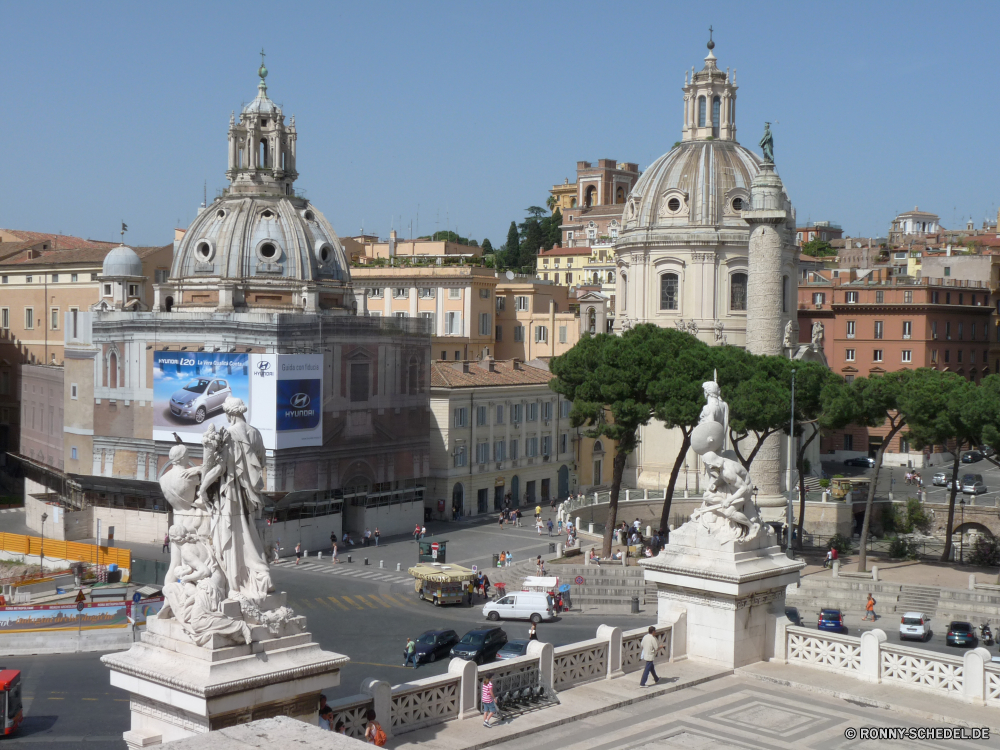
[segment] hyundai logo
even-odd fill
[[[270,369],[271,365],[270,361],[260,361],[258,364],[258,370],[265,371]]]
[[[290,398],[290,405],[296,409],[307,409],[311,402],[310,396],[305,393],[298,393]]]

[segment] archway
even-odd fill
[[[558,499],[565,499],[569,494],[569,471],[567,466],[563,465],[558,469]]]
[[[587,188],[585,195],[585,204],[588,208],[594,206],[596,202],[597,190],[596,186],[591,186]]]
[[[464,488],[462,483],[456,483],[453,488],[452,497],[452,506],[453,514],[457,510],[458,514],[464,514]]]

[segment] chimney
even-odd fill
[[[521,370],[521,368],[522,360],[515,358],[513,359],[512,360],[512,366],[514,370]]]
[[[491,356],[487,355],[483,357],[481,362],[481,366],[488,371],[492,373],[496,373],[496,364],[494,359]]]
[[[389,257],[394,257],[395,255],[397,235],[396,230],[392,229],[390,232],[388,253]]]

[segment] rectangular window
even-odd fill
[[[858,292],[854,291],[847,291],[846,294],[846,302],[852,304],[858,302]]]
[[[538,402],[531,402],[527,404],[527,421],[531,422],[533,421],[537,421],[538,417]]]
[[[393,299],[407,299],[409,294],[409,288],[393,288]]]
[[[813,301],[815,305],[823,305],[825,302],[825,293],[813,293]]]
[[[845,360],[849,362],[855,361],[855,349],[850,348],[845,350]]]
[[[535,457],[538,453],[538,441],[536,437],[532,437],[525,440],[525,453],[526,457]]]
[[[51,308],[50,313],[50,330],[58,330],[59,326],[59,308]]]
[[[466,449],[464,445],[460,445],[455,447],[454,454],[454,467],[464,467],[466,464]]]
[[[482,299],[490,299],[490,290],[484,288],[479,290],[479,297]]]
[[[487,425],[488,421],[488,417],[487,406],[481,405],[476,407],[476,426],[482,426]]]
[[[505,459],[505,452],[506,444],[503,440],[499,440],[494,443],[494,460],[498,462],[503,462]]]
[[[434,288],[420,288],[418,294],[419,292],[419,298],[424,299],[433,299],[435,296],[435,292]]]
[[[846,323],[846,334],[847,338],[855,338],[856,332],[856,321],[848,320]]]
[[[169,271],[168,269],[154,269],[154,283],[159,284],[165,283],[168,279]],[[76,281],[76,277],[72,280]]]
[[[975,354],[975,350],[970,350],[970,364],[975,364],[976,359]]]
[[[449,288],[448,292],[448,298],[454,300],[461,299],[461,295],[462,291],[461,288]]]
[[[944,267],[944,276],[946,277],[950,277],[951,268],[949,267]]]
[[[519,325],[514,327],[514,342],[524,342],[524,326]]]
[[[496,406],[495,417],[495,425],[502,425],[504,422],[504,407],[502,404]]]
[[[350,398],[351,402],[366,402],[369,398],[369,363],[351,363],[350,374],[351,379],[350,386]]]
[[[429,321],[429,327],[431,334],[435,333],[434,313],[430,312],[419,312],[419,318]]]
[[[476,447],[476,460],[478,464],[486,464],[489,460],[490,450],[490,446],[488,442],[479,442]]]
[[[853,451],[853,434],[844,434],[843,439],[844,451]]]
[[[551,420],[552,416],[552,401],[543,401],[542,404],[542,420]]]
[[[945,296],[945,304],[951,304],[951,293],[946,291]]]
[[[4,284],[8,284],[9,282],[9,278],[7,275],[3,275],[0,279],[0,283]]]
[[[479,334],[482,336],[488,336],[492,327],[491,315],[488,313],[480,313],[479,320]]]
[[[522,421],[523,411],[523,404],[519,403],[516,403],[511,406],[512,414],[512,420],[513,424],[517,425]]]
[[[32,275],[28,275],[25,277],[26,283],[32,283],[33,281],[33,277]]]
[[[949,363],[950,361],[950,350],[944,350],[944,360],[943,358],[944,363]]]
[[[454,409],[454,427],[459,428],[468,426],[468,409],[464,407]]]
[[[543,343],[547,342],[547,327],[539,325],[535,327],[535,343]]]
[[[27,307],[29,308],[25,308],[25,329],[33,329],[34,325],[34,313],[33,308]]]
[[[111,296],[112,292],[112,285],[109,283],[105,283],[103,286],[103,292],[104,296]]]
[[[380,299],[384,297],[384,290],[381,288],[368,288],[367,293],[369,298]]]
[[[78,384],[72,382],[70,389],[70,393],[71,399],[76,400],[78,399]]]
[[[854,382],[855,376],[853,375],[849,374],[845,376],[845,382],[846,384],[850,384]]]
[[[903,321],[902,333],[903,339],[910,339],[912,335],[912,321]]]
[[[971,325],[970,336],[970,340],[974,341],[976,338],[976,324],[974,321]]]
[[[930,362],[935,365],[938,361],[938,350],[935,349],[930,351]]]
[[[963,340],[963,332],[964,326],[962,322],[957,323],[957,336],[958,340]]]
[[[542,437],[541,444],[541,451],[543,456],[547,456],[551,455],[551,436],[546,435]]]
[[[519,441],[516,439],[512,439],[509,445],[510,451],[510,460],[515,461],[518,459],[519,453]]]
[[[931,295],[933,304],[938,304],[940,303],[940,299],[939,292],[937,291],[933,291]]]
[[[8,329],[10,326],[10,313],[9,308],[0,308],[0,328],[4,329]]]
[[[528,311],[529,307],[529,296],[515,296],[515,311]]]
[[[560,403],[561,418],[568,418],[572,407],[572,401],[563,400]]]
[[[874,339],[882,339],[884,330],[884,321],[874,321]]]
[[[938,338],[938,325],[937,321],[931,321],[931,331],[933,340]]]
[[[90,274],[90,281],[97,281],[98,279],[98,273],[94,272],[93,272],[91,273]]]
[[[567,343],[567,326],[559,326],[559,343]]]
[[[495,328],[495,342],[503,342],[503,336],[502,334],[503,330],[502,326],[498,325]]]
[[[912,363],[912,350],[906,350],[902,350],[902,362],[907,363]]]
[[[506,297],[504,296],[496,296],[496,311],[499,313],[505,311],[505,307]]]
[[[59,281],[59,274],[55,273],[57,274],[52,274],[51,282],[54,283],[58,283]]]
[[[445,335],[461,335],[461,313],[457,312],[445,312],[446,318]]]
[[[398,312],[398,311],[393,313],[393,317],[398,319],[407,318],[409,313],[405,312]]]
[[[72,446],[71,451],[71,459],[76,461],[78,457],[77,452],[77,448]]]
[[[876,304],[880,304],[884,303],[884,291],[880,290],[879,290],[877,291],[876,292]]]
[[[946,340],[951,340],[951,322],[946,322],[945,325],[945,334]]]
[[[139,288],[138,284],[128,284],[128,297],[133,298],[138,297],[139,293]]]
[[[568,433],[561,433],[560,438],[560,446],[559,451],[561,455],[568,452]]]
[[[963,361],[963,354],[964,354],[963,350],[959,349],[958,351],[957,349],[957,363],[962,363]]]
[[[667,273],[660,276],[660,290],[661,294],[660,305],[661,310],[678,310],[678,275],[673,273]]]
[[[573,276],[572,273],[567,272],[566,275],[566,283],[567,285],[572,284],[573,280]]]
[[[883,350],[879,349],[873,349],[873,362],[883,362]]]
[[[912,290],[905,290],[904,293],[904,303],[913,303],[913,294]]]

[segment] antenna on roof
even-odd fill
[[[202,208],[207,207],[207,178],[203,183],[203,199]]]

